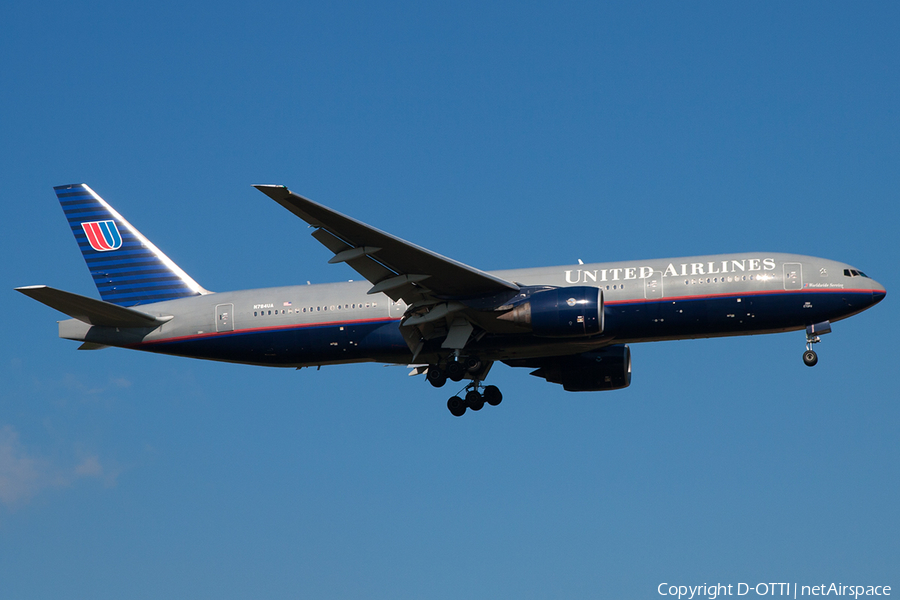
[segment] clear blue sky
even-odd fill
[[[0,9],[0,178],[4,186],[0,372],[0,598],[654,598],[659,583],[837,582],[900,587],[900,408],[896,380],[898,191],[900,187],[900,9],[896,3],[445,3],[118,3],[102,2],[6,2]],[[887,300],[824,337],[815,370],[802,365],[803,334],[636,345],[632,387],[613,393],[573,394],[501,364],[490,375],[506,394],[502,406],[456,420],[445,409],[446,394],[400,368],[366,365],[295,371],[201,362],[114,349],[85,353],[56,336],[57,313],[12,291],[16,285],[44,284],[98,297],[51,187],[88,182],[204,287],[222,290],[359,278],[310,237],[307,227],[249,185],[277,183],[462,262],[487,269],[739,251],[792,251],[850,262],[887,286]]]

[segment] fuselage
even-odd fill
[[[466,346],[486,359],[497,360],[571,354],[613,344],[792,331],[825,321],[833,322],[856,314],[883,299],[885,288],[847,263],[799,255],[774,253],[734,254],[573,265],[498,271],[491,274],[523,286],[594,286],[603,291],[605,324],[604,333],[585,338],[547,339],[524,333],[487,334]],[[121,329],[92,326],[77,320],[60,321],[60,337],[94,343],[197,358],[271,366],[294,367],[371,361],[406,364],[414,357],[398,326],[407,306],[382,294],[367,295],[372,283],[365,281],[279,287],[216,293],[137,306],[142,312],[171,319],[155,329]],[[415,359],[428,363],[432,349],[427,348]]]

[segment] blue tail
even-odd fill
[[[103,301],[125,307],[205,294],[205,290],[132,226],[116,211],[84,183],[54,187],[55,191]]]

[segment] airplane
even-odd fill
[[[532,369],[531,374],[571,391],[619,390],[630,385],[632,372],[630,344],[655,341],[806,331],[805,365],[813,366],[819,361],[813,347],[833,324],[875,305],[886,296],[885,288],[860,270],[838,261],[793,254],[758,252],[531,268],[486,272],[425,249],[275,185],[253,186],[315,229],[311,235],[333,254],[328,263],[346,263],[366,281],[280,287],[212,293],[198,284],[86,184],[70,184],[54,189],[102,299],[98,300],[43,285],[20,287],[16,290],[71,317],[58,323],[59,337],[82,342],[80,349],[119,347],[179,356],[254,365],[297,368],[365,362],[407,365],[435,387],[465,380],[464,387],[446,403],[454,417],[502,402],[500,389],[483,383],[494,362]]]

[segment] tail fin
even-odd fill
[[[103,301],[122,306],[131,306],[209,293],[181,269],[90,188],[85,183],[54,187],[55,191]]]

